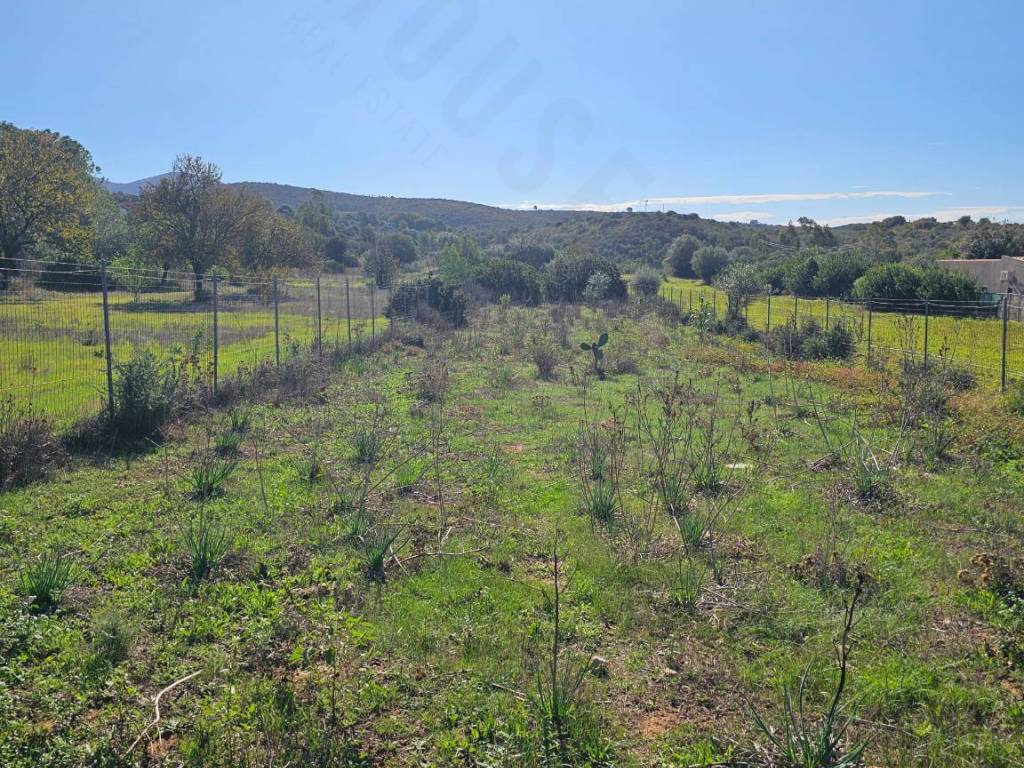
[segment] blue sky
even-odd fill
[[[1024,59],[1019,50],[1024,4],[1007,2],[661,2],[625,3],[440,0],[382,3],[366,0],[185,2],[5,2],[0,10],[0,65],[7,74],[0,96],[0,120],[67,133],[88,146],[107,178],[123,182],[167,171],[177,153],[197,153],[220,164],[227,180],[264,180],[367,194],[456,198],[503,205],[588,207],[670,209],[727,219],[783,223],[804,214],[833,224],[897,214],[954,218],[964,213],[1024,222]]]

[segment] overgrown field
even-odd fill
[[[952,356],[963,366],[972,371],[982,386],[990,389],[1000,385],[1002,357],[1002,320],[996,317],[979,318],[956,315],[963,310],[954,305],[945,305],[946,315],[938,308],[929,318],[927,345],[929,357]],[[777,327],[786,323],[795,313],[800,322],[811,319],[822,325],[841,319],[856,333],[858,359],[864,364],[867,356],[869,331],[868,311],[860,304],[802,298],[794,302],[793,296],[779,295],[771,298],[771,325]],[[925,349],[924,314],[904,315],[876,308],[872,314],[870,331],[873,363],[884,364],[898,359],[903,348],[913,348],[919,360],[923,360]],[[691,301],[698,307],[702,301],[724,313],[728,300],[720,289],[704,285],[699,280],[668,278],[661,292],[689,309]],[[1007,370],[1009,379],[1024,379],[1024,325],[1015,314],[1007,326]],[[745,313],[749,326],[763,332],[768,326],[768,299],[762,296],[750,303]]]
[[[326,387],[306,397],[271,399],[193,415],[168,429],[164,444],[141,453],[84,459],[50,480],[0,495],[0,764],[7,766],[593,765],[658,766],[789,764],[757,719],[777,738],[785,733],[784,691],[803,706],[789,733],[827,738],[823,767],[863,749],[864,765],[1017,766],[1024,764],[1024,519],[1024,420],[997,396],[947,390],[939,370],[888,375],[826,364],[768,362],[762,348],[709,336],[642,308],[491,308],[478,311],[467,329],[444,334],[402,326],[381,350],[332,369]]]

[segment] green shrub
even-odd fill
[[[559,355],[555,345],[550,342],[546,339],[537,339],[532,344],[530,350],[531,357],[537,369],[537,374],[540,379],[548,381],[554,378],[557,367],[560,361]]]
[[[766,340],[767,345],[776,353],[792,360],[818,360],[827,359],[848,360],[853,353],[855,346],[854,334],[847,324],[841,321],[834,321],[826,331],[815,319],[806,319],[798,325],[792,316],[784,325],[773,327]]]
[[[385,316],[389,318],[405,318],[426,323],[438,317],[452,327],[457,328],[463,327],[466,323],[467,300],[462,290],[457,286],[443,282],[440,278],[432,277],[423,282],[402,284],[395,290],[385,311]]]
[[[690,278],[695,277],[692,262],[695,253],[702,245],[702,241],[692,235],[684,234],[672,241],[667,250],[663,265],[666,272],[670,275],[682,278]]]
[[[652,297],[657,295],[660,289],[662,278],[661,274],[654,270],[648,267],[641,267],[635,273],[632,280],[632,285],[636,294],[641,297]]]
[[[161,361],[151,352],[147,351],[136,355],[127,362],[115,366],[113,431],[118,437],[129,440],[137,440],[151,437],[158,432],[174,408],[179,390],[179,381],[171,365]]]
[[[0,400],[0,490],[21,486],[45,477],[63,453],[60,444],[48,419],[33,416],[31,411],[20,411],[11,397]]]
[[[694,253],[692,260],[692,267],[694,274],[706,284],[711,284],[722,270],[730,263],[730,257],[728,251],[721,247],[715,246],[703,246]]]
[[[73,580],[73,564],[68,556],[57,553],[52,553],[31,564],[20,573],[19,587],[22,594],[31,598],[31,611],[39,613],[49,612],[55,608],[64,592]]]
[[[561,253],[546,265],[543,276],[544,290],[547,300],[555,302],[560,301],[576,302],[581,300],[592,276],[598,273],[606,275],[608,282],[603,298],[618,300],[625,299],[627,294],[626,286],[616,265],[607,259],[587,254],[569,253]]]
[[[524,262],[508,259],[489,259],[474,266],[471,272],[472,280],[491,294],[492,299],[508,294],[512,302],[529,305],[536,305],[541,299],[541,285],[540,274],[532,267]]]

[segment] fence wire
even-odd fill
[[[744,316],[751,329],[766,332],[790,322],[801,324],[812,320],[825,329],[840,322],[853,332],[856,343],[855,364],[883,367],[908,357],[922,363],[941,362],[971,372],[981,386],[998,389],[1024,377],[1024,297],[1016,294],[997,295],[990,301],[954,301],[867,299],[858,301],[787,295],[760,295],[744,307]],[[661,294],[686,311],[697,311],[704,307],[723,317],[727,304],[726,295],[715,287],[699,285],[665,285]]]
[[[314,280],[268,279],[238,276],[207,277],[198,285],[190,273],[124,267],[24,262],[4,269],[9,285],[0,295],[0,397],[10,398],[18,409],[46,416],[65,427],[108,406],[107,351],[116,378],[117,366],[146,350],[190,368],[189,373],[212,388],[241,369],[286,361],[290,355],[346,352],[389,331],[390,321],[385,317],[392,291],[379,289],[362,275],[326,275]],[[104,328],[104,271],[107,285],[106,303],[109,326],[109,343]]]

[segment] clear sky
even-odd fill
[[[221,165],[226,179],[270,181],[366,194],[456,198],[493,204],[588,207],[671,209],[727,219],[780,223],[804,215],[835,223],[893,215],[955,217],[963,213],[1024,222],[1024,4],[1017,2],[722,2],[663,2],[392,0],[104,2],[5,1],[0,6],[0,65],[6,74],[0,94],[0,119],[69,134],[88,147],[107,178],[123,182],[167,171],[177,153],[197,153]]]

